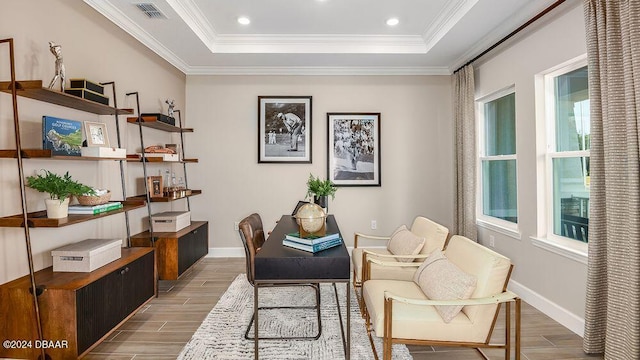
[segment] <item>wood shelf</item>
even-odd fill
[[[178,198],[168,197],[154,197],[150,198],[151,202],[169,202],[187,198],[193,196],[201,194],[203,192],[200,190],[190,190],[192,191],[191,195],[186,196]],[[146,200],[146,195],[138,195],[140,196],[128,197],[127,200],[130,201],[128,200],[135,201]]]
[[[42,87],[42,80],[29,80],[27,81],[16,81],[17,95],[45,102],[96,114],[101,115],[130,114],[134,113],[132,109],[117,109],[113,107],[95,102],[71,95]],[[4,81],[0,83],[0,91],[7,93],[11,93],[11,81]]]
[[[78,160],[83,161],[88,160],[92,161],[101,160],[126,160],[125,158],[107,157],[97,157],[75,156],[70,156],[52,155],[52,151],[49,149],[22,149],[22,158],[27,159],[40,159],[63,160]],[[0,150],[0,158],[17,158],[17,151],[13,149],[6,150]]]
[[[43,227],[54,228],[67,226],[97,219],[98,218],[104,217],[144,207],[146,204],[145,200],[136,198],[123,201],[123,208],[102,213],[94,215],[70,215],[65,218],[55,219],[50,219],[46,217],[46,210],[29,213],[27,221],[30,228]],[[0,227],[24,227],[23,216],[20,214],[0,218]]]
[[[181,128],[177,126],[171,125],[157,120],[155,117],[143,116],[141,124],[143,127],[147,127],[168,132],[172,132],[176,133],[183,132],[192,132],[195,130],[192,128]],[[133,124],[138,124],[138,117],[128,117],[126,122]]]
[[[198,159],[194,158],[185,159],[178,161],[165,161],[161,159],[163,158],[157,157],[147,157],[145,158],[147,163],[198,163],[199,161]],[[143,162],[142,158],[140,157],[128,157],[125,159],[129,162]]]

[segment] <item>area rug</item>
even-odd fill
[[[179,360],[220,359],[253,359],[254,341],[244,339],[244,333],[253,313],[253,288],[248,282],[245,274],[240,274],[229,287],[178,356]],[[332,360],[345,359],[334,291],[332,284],[321,284],[321,302],[322,336],[317,340],[260,340],[259,345],[259,359],[291,360],[295,359]],[[261,336],[303,336],[314,335],[317,331],[317,322],[315,309],[280,309],[278,310],[261,310],[259,316],[259,331]],[[275,288],[260,288],[259,306],[313,306],[315,301],[315,293],[311,287],[279,287]],[[351,286],[351,360],[374,359],[369,339]],[[393,344],[393,360],[411,360],[412,358],[406,346],[399,344]],[[345,284],[337,284],[343,319],[345,315]],[[381,358],[382,340],[374,336],[375,346]]]

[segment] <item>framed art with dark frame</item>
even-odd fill
[[[84,121],[85,133],[88,147],[110,147],[106,125],[107,124],[101,123],[88,121]]]
[[[327,113],[328,125],[328,178],[337,186],[381,186],[380,137],[380,113]]]
[[[312,111],[312,96],[258,96],[259,115],[258,132],[258,163],[312,163],[311,131]]]

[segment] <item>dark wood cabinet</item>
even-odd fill
[[[154,232],[155,242],[151,244],[149,231],[132,236],[131,241],[133,246],[144,246],[146,247],[155,246],[158,256],[158,275],[161,280],[176,280],[184,273],[208,253],[208,222],[204,221],[192,221],[191,225],[177,232]]]
[[[155,272],[154,251],[150,248],[123,248],[121,258],[89,273],[53,272],[51,267],[35,272],[37,283],[42,292],[38,297],[41,318],[43,319],[43,339],[49,341],[66,341],[66,347],[46,349],[46,353],[53,359],[70,359],[83,356],[155,295]],[[0,323],[0,333],[4,339],[20,339],[33,341],[31,348],[21,349],[0,348],[0,357],[37,359],[41,350],[36,348],[37,330],[33,315],[34,309],[29,277],[26,276],[0,286],[0,316],[4,319]]]

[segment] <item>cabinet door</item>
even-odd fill
[[[127,316],[148,300],[155,295],[154,262],[154,252],[150,252],[125,267],[125,272],[123,278],[123,318]]]
[[[206,224],[183,236],[178,239],[178,274],[180,275],[201,258],[208,253],[208,225]]]
[[[123,294],[121,269],[107,275],[76,291],[78,354],[81,354],[113,328],[123,319],[122,302]]]

